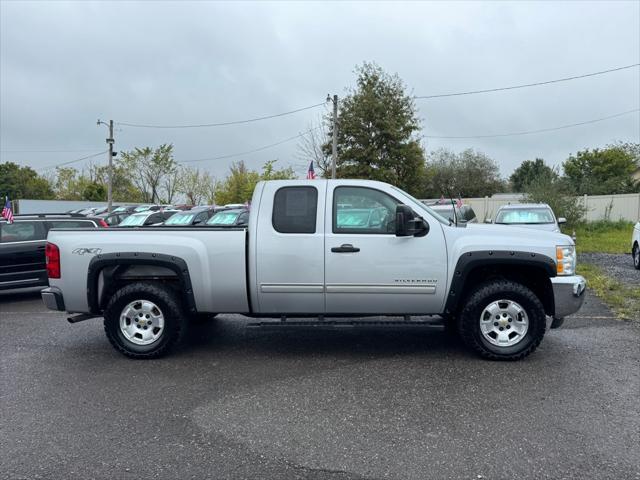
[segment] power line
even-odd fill
[[[586,121],[582,122],[554,127],[535,130],[500,134],[479,135],[465,136],[440,136],[426,135],[425,138],[440,139],[468,139],[491,138],[502,137],[519,136],[540,133],[554,131],[573,127],[595,123],[611,119],[632,113],[640,111],[640,108],[639,108],[596,119]]]
[[[533,83],[502,87],[480,90],[476,90],[459,92],[424,96],[417,96],[413,99],[428,99],[448,97],[469,95],[494,92],[501,91],[518,89],[545,85],[562,82],[605,74],[632,68],[640,66],[640,63],[633,64],[586,74]]]
[[[47,170],[67,165],[74,163],[101,155],[106,154],[107,150],[104,151],[100,152],[90,155],[73,160],[50,166],[41,168],[44,170]]]
[[[251,123],[284,116],[315,108],[316,108],[325,104],[325,102],[320,103],[297,109],[276,114],[242,120],[222,122],[217,123],[201,124],[171,125],[161,125],[141,124],[121,122],[117,122],[117,125],[140,128],[176,129],[213,127],[226,126]]]
[[[177,163],[193,163],[198,162],[218,160],[231,158],[250,154],[262,151],[297,139],[311,132],[320,128],[320,126],[308,130],[292,137],[282,140],[278,142],[263,146],[247,151],[224,155],[213,157],[182,161]]]

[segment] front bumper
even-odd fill
[[[62,293],[58,288],[54,287],[49,287],[41,290],[41,296],[44,303],[47,308],[60,311],[65,311],[64,299]]]
[[[554,318],[563,318],[578,311],[581,307],[584,301],[586,286],[586,281],[581,275],[575,275],[571,276],[559,276],[551,278],[552,288],[553,288],[555,311]]]

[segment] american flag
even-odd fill
[[[13,213],[11,207],[11,203],[8,198],[9,197],[5,197],[5,204],[2,210],[1,215],[2,217],[6,219],[9,224],[13,223],[13,218],[14,220]]]
[[[314,171],[313,161],[311,161],[307,172],[307,179],[316,179],[316,175]]]

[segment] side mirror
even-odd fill
[[[421,237],[426,235],[429,231],[429,225],[420,217],[416,217],[412,209],[408,206],[402,204],[396,206],[396,236],[402,237],[409,236]]]
[[[493,222],[491,218],[486,218],[484,223],[488,224],[492,224]]]
[[[566,224],[567,220],[565,219],[567,218],[561,217],[557,219],[559,225],[560,224]]]
[[[202,220],[201,219],[197,219],[194,221],[194,225],[197,225],[202,223]]]

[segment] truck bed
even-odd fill
[[[196,307],[199,312],[229,312],[246,313],[250,311],[247,290],[246,245],[247,233],[245,228],[207,227],[186,228],[166,227],[142,227],[137,228],[113,228],[96,230],[80,229],[54,229],[49,232],[47,240],[59,247],[61,260],[61,279],[50,279],[50,285],[58,287],[65,292],[65,305],[68,312],[87,312],[89,307],[88,296],[85,288],[78,288],[80,283],[84,285],[87,281],[90,262],[95,258],[103,258],[117,252],[119,258],[137,254],[152,253],[158,256],[166,255],[170,259],[187,262]]]

